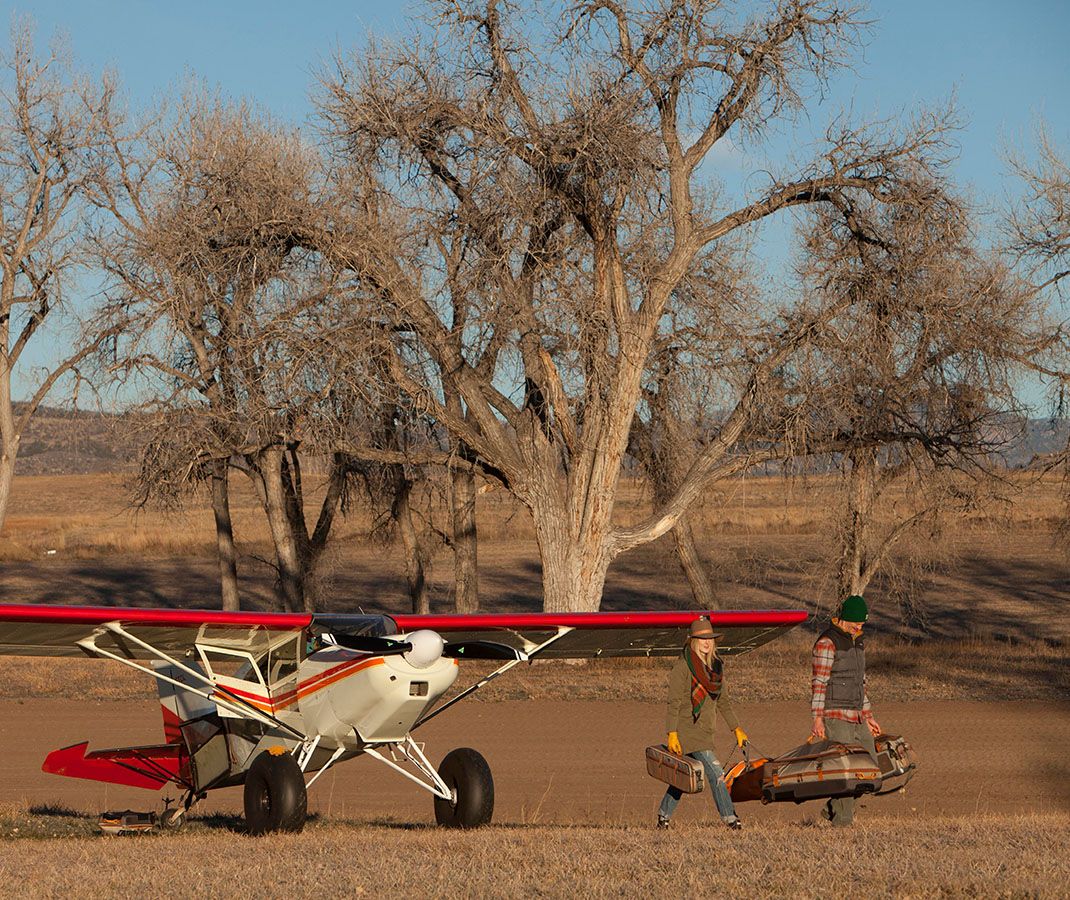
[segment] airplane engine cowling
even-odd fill
[[[424,629],[416,631],[406,636],[405,640],[411,645],[411,649],[403,653],[403,658],[411,665],[418,669],[425,669],[432,665],[441,658],[445,644],[443,638],[436,632]]]
[[[306,733],[319,734],[333,742],[353,745],[360,742],[401,740],[428,706],[449,689],[458,675],[457,660],[441,657],[441,637],[439,641],[438,657],[430,661],[420,657],[423,666],[415,666],[402,655],[379,656],[338,647],[330,647],[313,653],[302,662],[298,671],[298,702]]]

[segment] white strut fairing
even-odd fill
[[[324,741],[356,747],[364,743],[402,741],[424,710],[452,686],[458,674],[457,660],[440,657],[418,668],[399,655],[378,656],[339,647],[330,647],[311,654],[301,663],[298,672],[299,707],[307,733],[322,735]]]

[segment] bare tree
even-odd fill
[[[403,549],[405,574],[412,611],[418,614],[430,613],[431,570],[433,557],[441,532],[433,526],[433,513],[437,498],[423,466],[412,461],[428,444],[426,429],[419,427],[424,423],[401,404],[401,398],[382,397],[378,403],[362,449],[363,457],[359,463],[354,462],[354,470],[360,474],[368,499],[377,513],[372,532],[373,537],[397,537]],[[376,454],[383,454],[383,459],[376,459]]]
[[[1047,300],[1051,323],[1037,334],[1034,352],[1026,361],[1030,369],[1044,379],[1052,390],[1054,414],[1065,417],[1070,386],[1070,307],[1066,301],[1065,280],[1070,273],[1070,166],[1043,126],[1039,128],[1035,158],[1030,160],[1019,153],[1007,154],[1010,167],[1023,186],[1024,195],[1008,207],[1004,222],[1007,253],[1031,290]],[[1065,512],[1061,535],[1070,546],[1070,449],[1069,445],[1051,460],[1050,467],[1062,467],[1064,472]]]
[[[229,498],[229,462],[222,457],[204,458],[205,429],[213,427],[196,406],[160,405],[151,402],[139,406],[123,418],[119,426],[127,440],[138,449],[139,465],[131,484],[133,505],[138,509],[153,505],[167,509],[180,507],[190,493],[207,484],[213,513],[220,578],[222,610],[240,610],[237,556]]]
[[[117,376],[148,378],[149,398],[143,409],[173,422],[175,412],[196,425],[181,444],[186,472],[200,471],[212,484],[225,598],[234,575],[227,495],[227,469],[238,468],[250,478],[260,499],[274,543],[281,598],[286,609],[312,608],[316,599],[311,577],[346,495],[350,465],[335,448],[356,395],[349,388],[339,389],[335,374],[358,364],[332,352],[343,343],[330,336],[339,323],[332,316],[345,291],[297,238],[318,220],[319,159],[294,133],[278,127],[246,106],[227,105],[199,92],[185,97],[180,112],[132,133],[120,119],[109,122],[116,171],[97,197],[119,224],[98,243],[101,258],[115,285],[108,314],[127,323],[121,339],[112,349],[110,364]],[[325,486],[314,522],[307,521],[303,455],[325,461]]]
[[[945,192],[934,189],[923,206],[867,209],[868,239],[843,226],[839,218],[815,213],[799,273],[815,296],[853,296],[851,305],[802,356],[804,379],[810,386],[809,416],[823,421],[819,428],[839,432],[849,443],[841,457],[845,478],[839,566],[840,594],[862,594],[903,538],[922,525],[932,528],[942,515],[973,511],[998,479],[999,453],[1018,437],[1022,413],[1015,396],[1016,379],[1033,350],[1043,310],[1035,293],[1022,288],[1003,264],[976,251],[966,207]]]
[[[102,162],[102,119],[113,98],[109,84],[94,85],[71,74],[67,57],[59,48],[43,59],[35,55],[31,29],[24,23],[13,26],[10,49],[3,55],[3,84],[0,93],[0,525],[5,519],[22,434],[47,396],[65,376],[77,377],[79,366],[106,337],[78,328],[79,334],[44,365],[42,377],[28,387],[28,398],[16,408],[12,382],[18,372],[30,379],[23,356],[70,307],[67,296],[85,261],[83,239],[88,222],[85,186],[97,178]]]
[[[704,175],[702,166],[718,142],[759,139],[768,124],[804,107],[806,89],[843,63],[863,23],[857,12],[822,0],[781,4],[742,25],[724,5],[581,3],[560,10],[565,26],[558,42],[533,48],[522,15],[506,3],[438,3],[442,40],[372,50],[327,80],[324,112],[337,147],[339,207],[331,226],[313,244],[363,285],[361,315],[386,321],[406,337],[388,349],[390,375],[411,400],[470,450],[478,464],[501,480],[531,512],[542,559],[546,610],[596,610],[608,565],[620,554],[672,530],[709,482],[786,451],[778,440],[754,450],[744,442],[771,393],[781,391],[776,374],[842,307],[820,309],[775,304],[735,350],[731,395],[717,429],[649,519],[627,527],[613,523],[614,500],[631,430],[674,293],[721,243],[785,209],[826,204],[850,223],[860,198],[910,203],[917,183],[931,178],[942,162],[946,116],[925,116],[899,136],[834,124],[819,155],[740,205],[728,205]]]

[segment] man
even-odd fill
[[[876,760],[874,737],[882,732],[872,713],[866,689],[863,629],[869,610],[863,596],[851,595],[844,600],[830,627],[820,635],[813,648],[811,705],[813,721],[811,739],[863,745]],[[828,801],[822,815],[837,827],[848,827],[853,821],[855,798],[839,798]]]
[[[739,747],[747,740],[747,735],[740,727],[724,687],[722,662],[716,654],[716,635],[708,618],[701,617],[690,624],[688,639],[670,674],[667,716],[668,748],[672,753],[686,754],[701,762],[720,817],[729,828],[738,829],[742,827],[724,782],[723,771],[714,751],[714,728],[718,712],[734,733]],[[683,793],[670,785],[658,810],[658,828],[666,828]]]

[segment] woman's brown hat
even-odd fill
[[[709,619],[703,616],[695,620],[690,624],[688,638],[691,639],[715,639],[723,637],[723,634],[715,632]]]

